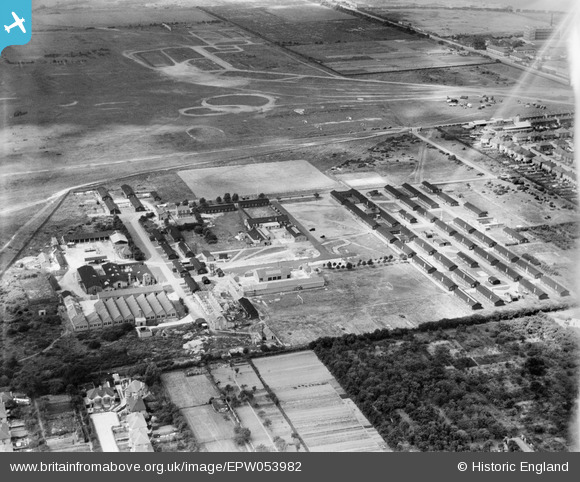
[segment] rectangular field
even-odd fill
[[[325,269],[324,273],[327,283],[327,290],[301,291],[300,298],[291,293],[259,297],[270,319],[268,325],[284,343],[293,344],[307,343],[323,336],[339,336],[349,333],[359,334],[384,328],[415,327],[424,322],[467,315],[473,312],[463,303],[409,263],[401,263],[383,267],[358,267],[351,271]]]
[[[378,72],[390,72],[431,68],[454,67],[492,62],[490,60],[475,54],[471,55],[460,55],[430,40],[404,39],[393,40],[369,42],[354,42],[350,44],[318,45],[311,45],[292,47],[295,51],[318,60],[328,67],[345,75],[366,74]]]
[[[234,434],[234,421],[230,419],[230,414],[219,414],[213,409],[211,405],[205,405],[196,407],[183,409],[182,412],[186,418],[192,430],[197,441],[201,443],[208,452],[246,452],[245,447],[237,445],[233,440]]]
[[[209,380],[205,375],[186,376],[181,370],[174,372],[169,372],[162,375],[162,380],[170,396],[172,402],[180,409],[208,404],[211,397],[219,397],[219,393]]]
[[[313,352],[308,351],[274,357],[257,359],[253,362],[261,375],[279,399],[282,408],[309,449],[314,452],[375,452],[389,450],[375,429],[367,423],[356,406],[341,397],[335,388],[335,379],[319,360]]]
[[[203,197],[212,199],[227,192],[245,195],[262,193],[267,194],[302,191],[330,189],[336,187],[336,183],[327,177],[305,160],[296,160],[268,163],[252,164],[181,171],[177,173],[198,198]]]

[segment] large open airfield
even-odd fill
[[[145,359],[162,370],[158,383],[202,452],[281,451],[500,450],[523,432],[542,450],[567,450],[571,446],[561,419],[569,408],[578,364],[571,361],[565,374],[549,357],[563,339],[565,361],[580,323],[576,303],[577,214],[576,183],[553,172],[573,165],[562,160],[533,164],[510,142],[523,128],[518,118],[559,119],[544,130],[560,131],[558,141],[572,145],[574,97],[570,86],[470,51],[462,51],[409,29],[382,23],[308,0],[161,0],[144,5],[134,1],[47,0],[34,8],[31,43],[2,51],[0,89],[2,156],[0,178],[0,273],[7,273],[0,300],[4,307],[48,297],[52,292],[37,256],[61,250],[68,266],[58,270],[58,284],[88,307],[101,294],[90,293],[75,270],[93,256],[130,264],[107,234],[90,246],[66,240],[124,226],[155,279],[153,290],[167,291],[193,331],[170,325],[144,341],[134,330],[117,345],[90,328],[81,339],[61,305],[62,325],[35,323],[46,343],[28,342],[25,329],[11,328],[29,314],[10,313],[0,333],[5,367],[13,357],[17,367],[0,373],[21,377],[41,362],[63,336],[74,338],[75,356],[97,356],[99,348],[121,352],[119,363],[95,362],[94,367],[137,373],[132,367]],[[370,0],[366,6],[386,17],[447,37],[469,29],[477,33],[518,32],[528,25],[546,26],[545,12],[490,12],[485,23],[475,10],[455,10],[448,15],[430,0],[413,0],[405,10],[394,0]],[[433,368],[433,380],[472,388],[495,429],[484,432],[441,398],[423,412],[423,400],[397,400],[385,384],[409,394],[395,369],[384,368],[386,358],[422,375]],[[457,438],[449,445],[419,434],[428,427],[444,427]],[[504,151],[487,130],[507,127]],[[555,376],[570,392],[549,397]],[[493,390],[479,390],[498,373],[502,376]],[[537,143],[520,137],[522,145],[540,155]],[[565,2],[553,2],[556,20],[561,18]],[[283,289],[275,285],[285,275],[294,283]],[[451,6],[467,7],[469,0],[449,0]],[[494,407],[503,392],[511,400]],[[529,7],[529,2],[515,0],[514,8]],[[99,186],[116,206],[111,211]],[[239,428],[248,428],[252,435],[244,440]],[[139,195],[129,199],[127,185]]]

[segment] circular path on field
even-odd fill
[[[183,115],[192,116],[215,115],[231,113],[239,113],[264,112],[273,108],[277,99],[273,96],[262,94],[226,94],[207,98],[202,100],[201,107],[191,107],[178,110]]]

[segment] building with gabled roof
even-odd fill
[[[471,234],[474,238],[481,242],[485,245],[489,247],[493,247],[497,244],[496,241],[495,241],[485,234],[480,231],[476,230],[474,230]]]
[[[96,190],[97,194],[100,199],[100,200],[104,202],[107,199],[112,199],[112,198],[108,190],[103,186],[99,186]]]
[[[521,269],[526,273],[536,279],[538,279],[542,277],[543,273],[531,264],[521,258],[520,258],[514,263],[518,266],[517,267]]]
[[[420,205],[413,201],[413,200],[406,196],[402,196],[398,201],[412,211],[417,211],[420,207]]]
[[[546,293],[537,286],[525,278],[520,278],[519,283],[520,287],[537,297],[540,300],[544,300],[548,298],[548,294]]]
[[[162,249],[167,258],[171,260],[174,259],[178,259],[179,257],[175,251],[165,242],[161,242],[159,245]]]
[[[457,265],[451,260],[447,257],[439,252],[437,252],[433,254],[433,258],[438,262],[442,264],[448,271],[452,271],[456,269],[457,269]]]
[[[102,321],[103,327],[112,326],[113,324],[113,320],[110,315],[106,307],[105,303],[101,298],[95,303],[94,308],[95,312],[99,317]]]
[[[121,190],[122,190],[125,197],[129,199],[130,198],[135,196],[135,193],[132,187],[127,184],[123,184],[122,186],[121,184]]]
[[[115,298],[115,302],[118,310],[123,318],[123,321],[134,324],[135,322],[135,317],[131,311],[130,307],[129,307],[125,298],[120,296],[119,298]]]
[[[193,257],[189,260],[192,267],[196,272],[198,274],[205,274],[208,272],[206,263],[194,257]]]
[[[436,269],[435,267],[434,267],[421,257],[417,255],[411,258],[411,262],[429,274],[437,270]]]
[[[401,186],[412,196],[410,197],[415,197],[429,209],[436,209],[440,207],[439,203],[438,203],[425,194],[414,187],[407,183],[405,183]]]
[[[184,280],[188,289],[189,289],[192,294],[198,291],[200,291],[200,288],[197,282],[190,276],[186,276],[185,275]]]
[[[410,213],[402,209],[398,211],[399,215],[407,222],[411,224],[417,223],[417,218]]]
[[[543,274],[540,279],[541,283],[557,293],[560,297],[570,296],[570,291],[562,285],[557,282],[551,278]]]
[[[431,276],[442,285],[446,290],[451,291],[456,290],[457,286],[452,280],[442,273],[438,271],[431,272]]]
[[[136,197],[130,197],[129,200],[133,207],[136,213],[137,212],[142,212],[147,210],[140,200]]]
[[[453,219],[453,223],[469,234],[473,233],[477,229],[458,217],[457,217]]]
[[[77,269],[77,274],[80,285],[87,294],[91,295],[95,295],[99,292],[103,290],[103,286],[101,280],[101,278],[97,272],[93,267],[88,265],[84,265]]]
[[[497,295],[486,287],[478,283],[475,287],[476,291],[482,295],[484,298],[495,306],[502,306],[506,303]]]
[[[507,226],[503,228],[503,232],[507,234],[509,237],[515,241],[520,244],[527,243],[528,239],[524,236],[522,235],[518,232],[511,228]]]
[[[440,188],[433,184],[428,182],[429,181],[423,181],[422,184],[424,189],[425,189],[434,194],[440,192]]]
[[[167,318],[173,318],[177,317],[177,312],[174,305],[171,301],[167,296],[165,292],[161,292],[157,294],[157,299],[165,312]]]
[[[475,246],[473,250],[476,255],[483,259],[492,266],[498,265],[499,261],[496,257],[479,246]]]
[[[453,292],[453,294],[466,304],[473,310],[482,309],[481,303],[461,289],[457,287]]]
[[[148,303],[151,307],[155,315],[156,319],[161,319],[165,318],[165,312],[161,305],[157,299],[155,293],[148,293],[150,294],[146,295],[146,299]]]
[[[389,243],[393,243],[399,239],[391,232],[391,231],[387,226],[383,225],[379,225],[376,230],[376,233]]]
[[[89,324],[86,318],[80,305],[75,300],[72,296],[66,296],[63,301],[66,311],[67,316],[72,326],[74,331],[84,331],[90,329]]]
[[[390,227],[394,227],[400,224],[398,220],[397,220],[383,209],[379,207],[379,217],[383,220],[386,225]]]
[[[478,217],[487,217],[488,215],[488,211],[481,209],[473,204],[474,203],[467,202],[463,204],[465,208],[473,213]]]
[[[121,214],[121,211],[119,207],[112,199],[108,198],[103,201],[104,206],[105,204],[105,209],[110,215]]]
[[[500,260],[495,266],[496,269],[503,273],[510,279],[513,281],[518,281],[523,277],[513,269],[502,262]]]
[[[448,194],[441,191],[437,191],[439,192],[433,193],[438,197],[446,204],[452,206],[459,206],[459,202]]]
[[[452,237],[461,244],[466,247],[470,250],[473,250],[477,245],[469,238],[457,232],[456,232],[449,236],[451,236]]]
[[[452,227],[443,221],[437,218],[434,222],[435,226],[439,228],[440,230],[444,232],[449,236],[453,236],[457,231]]]
[[[114,325],[121,324],[125,321],[122,315],[113,298],[109,298],[103,301],[111,318]]]
[[[184,241],[180,241],[178,244],[177,248],[180,253],[181,253],[183,257],[187,258],[195,256],[195,251]]]
[[[464,282],[466,284],[471,288],[476,287],[479,283],[479,281],[474,278],[470,275],[464,271],[460,269],[457,269],[453,271],[453,275]]]
[[[471,268],[475,268],[479,267],[479,263],[466,254],[460,251],[456,254],[459,258],[461,260]]]
[[[418,238],[414,240],[414,242],[421,250],[429,255],[432,255],[438,251],[431,245],[424,240],[420,238]]]
[[[396,199],[401,199],[402,197],[406,197],[403,193],[394,187],[390,185],[385,185],[384,188],[386,192]]]
[[[98,329],[102,329],[104,325],[103,321],[97,312],[90,312],[86,317],[88,325],[88,329],[91,330]]]
[[[153,322],[156,318],[156,314],[152,308],[149,304],[144,294],[139,294],[135,299],[143,315],[148,322]]]
[[[519,256],[509,250],[503,246],[498,244],[497,244],[492,247],[492,248],[498,255],[507,260],[510,262],[514,263],[519,260]]]

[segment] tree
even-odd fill
[[[349,261],[346,265],[346,267],[348,270],[352,270],[353,268],[353,264],[350,262]]]
[[[234,429],[235,437],[234,435],[234,440],[237,444],[241,446],[244,445],[249,442],[251,437],[251,433],[250,429],[238,425]]]
[[[226,192],[224,195],[224,202],[229,203],[231,202],[231,197],[230,193]]]
[[[262,199],[265,198],[265,194],[264,193],[260,193],[258,196],[258,198]]]
[[[239,199],[239,195],[236,193],[235,192],[232,196],[232,200],[233,202],[237,202]]]
[[[219,196],[216,197],[216,202],[221,204],[223,201],[221,197]]]
[[[327,267],[328,269],[332,269],[332,262],[329,261],[327,264]]]
[[[199,199],[199,202],[201,206],[203,206],[207,205],[207,200],[203,197]]]

